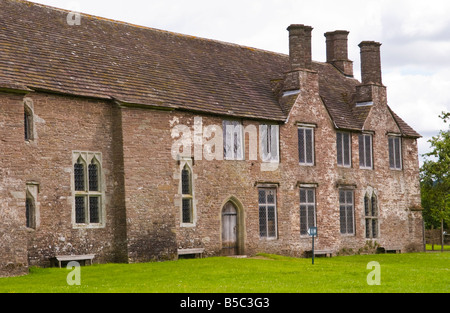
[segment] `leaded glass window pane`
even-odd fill
[[[298,141],[299,157],[299,161],[301,164],[306,163],[305,160],[306,160],[305,155],[305,143],[304,136],[305,130],[301,128],[299,128],[298,131]]]
[[[307,233],[308,226],[307,219],[307,206],[305,205],[300,205],[300,234],[302,235],[306,235]]]
[[[366,238],[377,238],[378,234],[378,207],[377,198],[374,192],[370,198],[368,194],[365,197],[365,204],[367,201],[367,208],[365,211],[365,223],[366,231],[365,229]]]
[[[75,198],[75,215],[76,223],[84,223],[86,222],[85,209],[85,197],[83,196],[78,196],[76,197]]]
[[[267,214],[266,207],[264,206],[259,206],[259,213],[260,237],[267,237]]]
[[[74,206],[75,224],[98,224],[102,223],[102,198],[101,163],[101,153],[89,152],[74,152],[74,159],[77,162],[73,164],[74,174],[73,173],[74,181]]]
[[[258,189],[259,213],[259,221],[260,237],[276,237],[277,233],[276,208],[276,189]]]
[[[339,165],[343,165],[343,152],[342,137],[342,133],[338,132],[336,136],[337,148],[337,164]]]
[[[84,184],[84,164],[79,161],[78,162],[74,164],[74,169],[75,187],[75,191],[85,191]]]
[[[377,238],[378,234],[378,220],[376,219],[372,219],[372,238]]]
[[[367,168],[371,169],[372,167],[372,136],[368,134],[361,134],[363,135],[359,135],[359,153],[360,167],[363,168]]]
[[[32,117],[30,113],[26,111],[24,113],[24,132],[25,140],[31,140],[32,138]]]
[[[97,164],[93,163],[91,163],[88,168],[89,182],[89,191],[98,191],[98,168]]]
[[[308,228],[316,226],[315,215],[315,190],[312,188],[300,188],[300,235],[306,235]]]
[[[314,165],[314,130],[311,128],[298,128],[298,139],[299,161],[300,164],[309,165]]]
[[[373,217],[377,216],[377,199],[375,195],[375,193],[372,197],[371,202],[371,209],[372,209],[371,211]]]
[[[350,134],[348,133],[344,133],[343,136],[343,153],[344,161],[343,165],[346,166],[350,166],[350,158],[351,152],[350,154],[351,149],[350,144],[351,146]]]
[[[369,204],[370,204],[369,200],[369,196],[367,195],[365,195],[364,199],[364,203],[365,215],[368,216],[370,211]]]
[[[345,205],[340,205],[340,228],[341,234],[345,234],[347,232],[346,225],[346,217],[345,212],[346,208]]]
[[[400,138],[398,137],[394,139],[395,155],[395,168],[397,169],[401,169],[401,157],[400,142]]]
[[[34,207],[33,202],[30,198],[26,198],[26,227],[31,228],[35,227],[34,226],[33,218],[34,214]]]
[[[349,190],[344,190],[339,190],[340,212],[340,230],[342,234],[353,234],[354,230],[354,216],[353,195],[353,191]]]
[[[190,171],[185,167],[182,171],[181,175],[182,185],[182,194],[186,195],[190,195],[191,193],[191,186],[190,188],[191,182],[190,176]]]
[[[402,168],[401,155],[401,138],[399,137],[389,137],[388,140],[389,156],[389,160],[390,168],[393,169],[400,169]]]
[[[259,203],[261,204],[265,203],[266,195],[266,193],[264,189],[259,189],[258,191],[259,199]]]
[[[307,129],[305,130],[305,134],[306,140],[305,138],[306,152],[306,163],[309,164],[313,164],[313,136],[312,138],[313,130],[311,129]]]
[[[186,199],[182,199],[182,222],[185,223],[192,223],[192,200],[188,198],[184,198]]]
[[[389,157],[390,168],[395,168],[395,160],[394,153],[395,155],[394,148],[394,138],[390,137],[389,137],[388,141]]]
[[[268,233],[268,237],[275,237],[276,235],[276,227],[275,223],[276,223],[275,211],[275,207],[273,206],[268,206],[267,209],[267,220],[268,226],[267,224]]]
[[[99,223],[100,220],[99,215],[100,198],[98,197],[89,197],[89,209],[90,223]]]
[[[371,150],[371,136],[369,135],[365,135],[365,167],[371,168],[372,167]]]
[[[351,205],[347,205],[347,209],[346,213],[347,215],[346,219],[347,225],[346,224],[347,229],[346,233],[352,234],[353,232],[353,206]]]
[[[364,145],[364,139],[363,135],[359,135],[358,139],[359,147],[359,155],[360,167],[365,167],[365,161],[364,154],[365,156],[364,150],[365,152]]]

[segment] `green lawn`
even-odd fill
[[[441,245],[435,244],[434,247],[434,251],[440,251],[441,249]],[[450,245],[445,245],[444,243],[444,251],[450,251]],[[431,252],[432,248],[432,245],[430,244],[426,244],[426,250],[430,250]]]
[[[65,268],[52,268],[46,269],[32,268],[27,276],[11,278],[0,278],[0,292],[44,292],[49,293],[104,292],[108,293],[129,292],[194,293],[294,293],[312,292],[316,293],[355,292],[404,292],[408,293],[427,292],[450,293],[450,253],[415,253],[411,254],[387,254],[344,256],[329,258],[316,258],[313,266],[310,259],[301,259],[268,255],[263,259],[248,258],[244,259],[220,257],[139,264],[109,264],[80,267],[81,286],[68,286],[66,279],[71,271]],[[367,276],[372,270],[365,267],[372,261],[380,263],[381,285],[369,286],[367,282]]]

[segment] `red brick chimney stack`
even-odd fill
[[[353,62],[348,59],[348,36],[349,32],[342,30],[337,30],[333,32],[328,32],[323,35],[326,37],[326,42],[327,62],[332,64],[338,69],[345,75],[348,76],[353,77]]]
[[[380,53],[380,49],[381,43],[372,41],[364,41],[359,44],[361,56],[361,79],[362,85],[373,84],[382,86],[381,62]]]
[[[311,33],[313,28],[302,24],[291,24],[287,29],[289,32],[289,52],[291,68],[292,71],[300,70],[305,69],[311,70],[312,66],[311,39]]]

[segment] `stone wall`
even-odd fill
[[[356,252],[366,246],[368,241],[387,247],[399,246],[405,251],[421,249],[423,236],[421,211],[415,211],[420,205],[416,139],[402,138],[403,170],[389,169],[387,133],[399,131],[386,105],[385,92],[381,86],[364,128],[373,132],[374,170],[359,169],[358,132],[352,132],[352,166],[346,169],[336,165],[336,131],[318,94],[317,72],[297,71],[298,79],[301,91],[286,124],[280,125],[280,163],[272,171],[265,171],[259,153],[259,143],[247,133],[245,139],[245,160],[206,160],[203,154],[196,154],[193,141],[191,158],[173,158],[172,147],[177,138],[171,134],[176,125],[186,125],[192,135],[211,125],[222,127],[223,117],[179,111],[160,110],[121,106],[109,101],[35,93],[26,96],[32,103],[34,114],[34,140],[25,141],[23,131],[23,95],[2,94],[0,100],[2,141],[0,246],[2,250],[0,261],[1,275],[15,275],[26,272],[27,265],[49,266],[51,257],[60,254],[96,254],[95,262],[138,262],[176,258],[178,248],[205,248],[205,255],[221,254],[222,209],[229,200],[237,207],[239,254],[263,252],[300,256],[310,249],[311,239],[307,236],[300,236],[299,186],[306,183],[315,186],[317,224],[319,232],[315,247],[334,251],[351,250]],[[73,227],[73,151],[101,152],[105,211],[103,227]],[[259,238],[258,186],[274,186],[277,191],[277,235],[275,239]],[[180,174],[182,161],[192,166],[195,211],[194,224],[185,226],[181,221]],[[354,187],[355,233],[350,235],[340,235],[339,212],[339,186]],[[315,161],[313,166],[299,166],[297,129],[300,122],[314,125]],[[379,221],[379,238],[365,239],[364,196],[367,191],[376,192],[378,199]],[[27,182],[38,186],[37,200],[39,213],[36,229],[25,228],[25,196]],[[243,128],[258,130],[262,121],[243,119]],[[250,158],[256,144],[257,160]]]
[[[28,268],[27,251],[27,230],[25,226],[25,217],[24,210],[19,210],[25,206],[25,182],[23,176],[23,168],[24,162],[22,152],[24,145],[24,133],[22,125],[24,120],[23,105],[23,95],[17,94],[10,94],[0,93],[0,202],[0,276],[12,276],[25,274]]]
[[[125,222],[120,151],[122,151],[121,141],[116,138],[119,134],[115,129],[118,109],[110,102],[37,93],[33,93],[26,96],[29,105],[33,107],[33,119],[34,137],[28,141],[24,140],[23,122],[24,118],[23,96],[17,98],[13,106],[15,114],[7,116],[11,127],[1,127],[9,133],[1,138],[14,138],[14,145],[6,155],[10,160],[10,164],[2,161],[2,171],[10,172],[10,177],[14,178],[16,187],[8,181],[0,187],[15,197],[13,202],[5,202],[6,197],[2,195],[2,204],[6,210],[11,210],[16,216],[15,233],[22,229],[27,236],[7,244],[23,250],[28,259],[24,264],[29,265],[49,266],[51,258],[56,255],[96,253],[95,262],[126,261],[125,230]],[[73,151],[83,151],[101,153],[102,158],[101,171],[101,189],[105,192],[101,200],[105,207],[102,225],[93,227],[88,225],[75,225],[74,218],[73,169],[72,159]],[[28,183],[37,186],[36,203],[36,225],[32,228],[26,228],[25,200]]]

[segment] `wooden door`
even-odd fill
[[[237,222],[237,211],[234,205],[229,201],[224,207],[222,211],[222,255],[236,255],[238,250],[237,239],[238,227]]]

